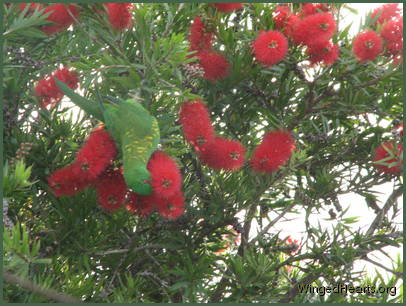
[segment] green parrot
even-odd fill
[[[138,194],[144,195],[148,195],[152,193],[152,187],[148,182],[151,178],[147,168],[147,164],[151,155],[156,149],[160,140],[160,133],[157,120],[138,102],[133,99],[125,100],[114,99],[115,103],[98,103],[87,99],[77,94],[62,82],[55,78],[58,87],[78,106],[86,112],[104,123],[115,141],[122,155],[123,159],[124,178],[128,187]]]

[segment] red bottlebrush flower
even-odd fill
[[[54,82],[49,77],[44,79],[40,80],[34,88],[34,93],[36,97],[40,99],[42,108],[46,108],[49,104],[51,107],[55,106],[62,98],[63,97],[63,93],[56,86]]]
[[[89,136],[85,143],[77,154],[76,157],[77,162],[90,179],[95,179],[102,173],[103,173],[113,160],[117,152],[117,149],[114,141],[110,134],[105,130],[103,126],[99,126],[92,131]]]
[[[392,43],[387,43],[385,47],[386,49],[385,55],[390,56],[397,56],[402,54],[403,52],[403,40],[401,43],[391,42]]]
[[[277,31],[269,31],[267,32],[262,32],[253,43],[253,51],[257,60],[263,64],[269,66],[271,66],[281,61],[285,56],[288,50],[288,42],[285,36],[281,33]]]
[[[330,42],[325,42],[320,44],[312,45],[307,48],[306,52],[310,57],[309,59],[312,65],[319,63],[323,63],[327,66],[329,66],[336,62],[337,59],[339,55],[339,46]]]
[[[294,149],[296,148],[294,140],[292,136],[289,132],[278,130],[272,131],[266,134],[262,142],[259,146],[255,148],[251,162],[253,170],[259,172],[266,173],[270,173],[276,171],[281,166],[285,164],[289,159]]]
[[[213,36],[212,33],[206,31],[205,26],[203,22],[200,17],[195,17],[195,18],[192,25],[190,29],[190,34],[189,38],[190,44],[190,49],[194,51],[209,50],[211,50],[212,46],[211,44]]]
[[[162,151],[155,151],[149,160],[147,168],[151,175],[151,185],[153,188],[153,192],[158,196],[163,198],[167,198],[171,196],[180,190],[181,186],[181,182],[182,178],[178,167],[175,161],[173,160]]]
[[[398,55],[403,53],[403,17],[398,18],[390,20],[383,25],[380,32],[381,36],[384,40],[385,44],[385,55],[394,56]]]
[[[278,5],[273,13],[273,19],[275,26],[275,28],[279,30],[283,30],[285,28],[288,21],[289,16],[293,15],[289,7],[285,5],[281,4],[282,5]]]
[[[317,13],[328,12],[329,10],[329,6],[328,8],[327,4],[319,3],[303,3],[302,6],[300,15],[303,16],[307,16],[312,15]]]
[[[288,17],[288,18],[285,29],[284,28],[283,33],[287,35],[290,38],[294,37],[293,36],[293,34],[296,24],[300,19],[298,16],[298,15],[293,14]]]
[[[48,35],[56,33],[61,31],[67,28],[74,23],[75,19],[79,13],[79,9],[76,5],[72,4],[68,5],[62,4],[53,4],[46,7],[44,13],[52,12],[47,18],[47,20],[56,24],[42,27],[42,31]]]
[[[68,69],[70,68],[64,67],[60,69],[55,71],[52,76],[53,77],[55,77],[68,86],[73,89],[76,89],[78,86],[79,81],[77,72],[71,71]],[[56,83],[55,86],[56,88]]]
[[[126,209],[131,213],[140,216],[145,217],[147,216],[156,209],[155,199],[154,195],[150,195],[146,196],[142,195],[139,195],[134,192],[130,191],[128,195],[128,200],[126,205]]]
[[[400,17],[400,18],[388,21],[383,25],[381,30],[380,33],[382,38],[387,42],[395,42],[400,43],[398,42],[403,42],[403,17]]]
[[[353,43],[353,47],[352,49],[354,54],[358,59],[360,61],[369,61],[373,60],[381,53],[382,49],[382,40],[380,36],[375,32],[370,30],[358,34],[354,39]]]
[[[203,77],[210,81],[214,81],[225,78],[228,74],[230,65],[227,60],[225,56],[216,52],[212,51],[206,52],[208,51],[202,51],[194,55],[199,58],[200,66],[204,69],[204,73]]]
[[[214,6],[220,11],[226,13],[241,9],[242,8],[244,4],[242,3],[213,3]]]
[[[291,38],[294,25],[299,19],[299,17],[291,12],[291,10],[287,6],[282,4],[278,6],[275,10],[273,14],[273,19],[275,26],[275,28],[285,34],[289,37]]]
[[[212,140],[214,136],[214,132],[207,107],[202,101],[198,100],[190,101],[184,103],[181,107],[179,120],[182,126],[183,132],[187,141],[194,146],[195,149],[198,150],[202,149],[202,146]]]
[[[28,13],[33,13],[36,9],[38,10],[44,8],[40,5],[42,4],[36,3],[22,3],[19,5],[19,9],[22,13],[28,4],[29,6]]]
[[[185,209],[185,205],[183,193],[182,192],[178,192],[168,198],[156,198],[156,206],[159,214],[163,217],[172,220],[176,219],[182,215]]]
[[[295,43],[298,44],[310,45],[319,43],[323,41],[329,41],[334,34],[336,29],[336,23],[331,13],[318,13],[308,16],[304,17],[303,19],[299,20],[294,24],[294,28],[292,31],[292,37]]]
[[[114,211],[121,207],[124,203],[127,192],[127,186],[123,177],[121,169],[115,169],[111,171],[105,171],[99,178],[96,185],[97,198],[101,206],[105,209],[109,211]]]
[[[63,96],[63,92],[58,88],[55,81],[53,78],[54,76],[71,88],[76,90],[79,81],[77,73],[73,71],[71,71],[66,67],[56,70],[53,74],[45,76],[46,77],[38,82],[34,89],[34,94],[40,99],[42,108],[46,108],[49,104],[52,107],[59,103]]]
[[[221,137],[215,137],[213,140],[204,146],[204,150],[200,153],[200,157],[203,163],[213,169],[236,170],[240,169],[244,163],[244,159],[245,149],[240,142],[231,140],[225,139]]]
[[[374,163],[374,166],[380,171],[389,174],[399,175],[401,172],[401,168],[404,161],[400,159],[403,152],[403,147],[399,144],[395,145],[394,143],[390,142],[385,142],[376,149],[375,154],[373,160],[375,162],[381,162],[385,163],[385,165]]]
[[[372,19],[377,18],[377,19],[374,24],[375,26],[379,24],[382,24],[392,19],[392,18],[396,18],[400,17],[400,14],[401,10],[398,5],[398,3],[387,3],[377,8],[372,12],[371,17]]]
[[[62,168],[55,171],[49,176],[48,180],[48,184],[52,191],[56,197],[65,196],[72,196],[82,191],[86,188],[90,186],[92,183],[79,175],[81,170],[78,164],[75,163]]]
[[[131,26],[132,24],[132,20],[131,9],[133,4],[131,3],[107,3],[103,5],[105,5],[107,9],[108,18],[111,25],[113,29],[118,30],[122,30]]]

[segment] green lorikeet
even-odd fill
[[[151,178],[147,166],[151,154],[155,151],[160,140],[160,134],[157,120],[138,102],[132,99],[124,100],[114,99],[118,104],[106,103],[98,103],[87,99],[77,94],[71,89],[59,80],[55,79],[58,86],[73,102],[87,113],[105,123],[106,126],[116,143],[122,155],[123,161],[124,177],[128,187],[138,194],[144,195],[148,195],[152,193],[152,187],[148,182]]]

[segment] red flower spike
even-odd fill
[[[51,107],[55,106],[62,98],[63,97],[63,93],[56,87],[54,83],[50,78],[39,80],[36,86],[34,88],[34,93],[36,97],[40,99],[42,108],[46,108],[49,104]]]
[[[68,86],[73,89],[75,89],[78,87],[78,83],[79,81],[77,73],[69,70],[69,68],[65,67],[55,71],[52,76],[57,78]],[[53,78],[51,82],[53,85],[54,83],[56,88],[56,83],[55,85]]]
[[[264,137],[262,142],[259,146],[255,148],[251,162],[252,167],[254,171],[265,173],[271,173],[277,170],[288,161],[291,156],[294,149],[296,148],[294,140],[291,134],[287,131],[276,130],[267,133]]]
[[[109,211],[114,211],[120,208],[124,203],[127,192],[127,186],[125,182],[124,178],[120,169],[116,169],[111,171],[107,171],[102,174],[96,184],[97,199],[98,199],[100,205],[105,209]]]
[[[195,150],[200,150],[204,144],[208,143],[212,140],[214,136],[214,132],[207,107],[202,101],[198,100],[185,102],[181,107],[179,119],[182,126],[183,132],[187,141],[194,146]]]
[[[44,79],[40,80],[34,88],[34,94],[40,99],[42,108],[46,108],[50,104],[51,108],[58,104],[63,97],[63,93],[57,86],[55,81],[52,77],[57,77],[61,81],[71,88],[76,90],[79,81],[77,73],[73,71],[70,71],[67,67],[63,67],[52,74],[45,76]]]
[[[253,52],[257,60],[263,64],[269,66],[271,66],[281,61],[285,56],[288,50],[288,42],[285,36],[281,33],[277,31],[269,31],[267,32],[262,32],[253,43]]]
[[[300,16],[307,16],[312,15],[318,13],[324,12],[328,12],[329,10],[329,6],[328,8],[327,4],[319,3],[304,3],[303,5],[302,3],[302,7],[301,11]]]
[[[285,28],[288,21],[288,17],[293,14],[292,13],[289,7],[285,5],[282,4],[277,6],[273,13],[273,19],[275,26],[275,28],[279,30],[283,30]]]
[[[82,191],[88,187],[93,183],[87,180],[79,175],[80,169],[78,165],[75,163],[55,171],[49,176],[48,180],[48,184],[52,191],[56,197],[65,196],[72,196]]]
[[[32,14],[36,9],[39,10],[43,8],[40,3],[22,3],[19,5],[19,9],[22,13],[26,7],[28,5],[29,5],[28,14]]]
[[[102,173],[106,170],[106,169],[112,162],[117,153],[117,149],[114,141],[110,134],[106,130],[103,126],[99,126],[92,131],[89,136],[85,143],[79,151],[76,156],[77,162],[90,179],[95,179]]]
[[[224,78],[228,75],[229,71],[229,67],[230,65],[227,60],[225,56],[219,53],[212,51],[202,51],[194,55],[199,58],[200,65],[204,72],[204,78],[210,81],[214,81],[219,80]]]
[[[360,33],[354,38],[352,51],[357,58],[361,62],[374,60],[381,52],[383,43],[381,37],[375,32],[371,30]]]
[[[79,14],[79,9],[76,5],[72,4],[68,5],[62,4],[53,4],[45,7],[44,13],[48,13],[51,12],[49,16],[47,17],[47,21],[53,22],[56,25],[43,26],[42,29],[43,32],[49,35],[59,32],[67,28],[74,23],[75,19]]]
[[[298,44],[310,45],[317,44],[324,41],[329,41],[334,34],[336,29],[336,23],[331,13],[318,13],[303,18],[294,23],[294,28],[292,31],[292,37],[295,43]]]
[[[238,10],[242,8],[244,4],[242,3],[213,3],[214,6],[220,11],[226,13],[228,13],[233,11]]]
[[[275,10],[273,14],[273,19],[275,26],[275,28],[283,33],[289,37],[291,37],[294,25],[299,19],[299,17],[291,12],[291,11],[288,6],[281,4]]]
[[[385,43],[385,55],[391,56],[395,56],[403,54],[403,17],[399,17],[398,19],[393,19],[386,22],[382,27],[380,33]]]
[[[288,17],[288,18],[285,29],[284,28],[283,33],[287,35],[290,38],[294,37],[293,36],[293,34],[296,24],[300,19],[298,16],[298,15],[293,14]]]
[[[189,38],[190,44],[190,49],[194,51],[203,51],[201,50],[207,51],[211,50],[212,46],[211,44],[213,36],[212,33],[206,31],[205,26],[203,22],[200,17],[195,17],[195,18],[192,25],[190,29],[190,34]]]
[[[329,66],[336,62],[338,58],[339,54],[339,49],[338,45],[333,44],[330,42],[325,42],[319,44],[313,45],[307,48],[306,53],[310,56],[309,59],[312,65],[314,65],[318,63],[322,63],[327,66]]]
[[[130,191],[128,195],[128,201],[126,205],[126,209],[131,213],[134,215],[145,217],[149,215],[151,213],[156,209],[155,198],[153,195],[143,196],[144,195],[139,195],[134,192]]]
[[[388,21],[383,25],[381,30],[380,33],[382,38],[387,42],[394,42],[398,43],[403,42],[403,17],[400,17],[400,18]]]
[[[387,44],[386,45],[385,49],[386,47],[385,55],[390,56],[395,56],[402,55],[403,51],[403,42],[399,43],[392,42]]]
[[[185,210],[185,206],[184,197],[182,192],[178,192],[169,198],[156,198],[156,206],[159,214],[163,217],[167,219],[174,220],[181,216]]]
[[[230,140],[220,137],[215,137],[213,140],[204,146],[204,150],[199,155],[203,163],[209,167],[213,169],[217,169],[230,170],[234,171],[240,169],[244,163],[244,159],[245,149],[241,143],[237,141]]]
[[[378,24],[382,24],[392,19],[392,18],[396,18],[400,17],[400,14],[401,10],[398,5],[398,3],[387,3],[377,8],[372,12],[371,17],[373,19],[377,17],[377,19],[374,25],[377,26]]]
[[[401,168],[403,163],[400,158],[403,152],[402,145],[398,144],[395,147],[395,144],[391,142],[385,142],[378,147],[375,152],[373,160],[375,162],[379,161],[383,162],[388,165],[374,164],[374,166],[380,171],[389,174],[397,175],[401,174]],[[394,158],[390,158],[393,154]],[[393,163],[397,163],[393,165],[389,165]]]
[[[126,28],[129,28],[132,24],[132,18],[131,11],[133,4],[131,3],[106,3],[104,4],[106,7],[109,21],[113,29],[118,30],[122,30]]]
[[[151,185],[153,189],[154,194],[162,198],[167,198],[171,196],[180,191],[182,178],[178,167],[175,161],[173,160],[162,151],[155,151],[151,157],[148,163],[147,168],[151,175]]]

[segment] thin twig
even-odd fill
[[[366,233],[367,236],[371,236],[376,229],[382,224],[383,218],[389,210],[396,202],[399,196],[400,197],[403,193],[403,186],[402,186],[397,189],[393,191],[391,195],[388,198],[384,206],[378,214],[372,223],[370,227]]]
[[[40,286],[28,280],[22,278],[14,274],[9,271],[4,271],[4,277],[7,282],[17,285],[25,289],[30,291],[44,296],[54,301],[64,303],[83,303],[80,300],[75,298],[58,292],[53,289],[40,287]]]
[[[362,259],[369,262],[389,272],[393,274],[398,278],[402,278],[403,277],[403,273],[401,272],[395,271],[386,267],[386,266],[369,258],[369,257],[366,256]]]
[[[282,212],[265,227],[259,234],[248,243],[248,245],[250,245],[256,241],[262,236],[267,233],[269,229],[273,226],[288,212],[297,204],[295,203],[291,203],[293,204],[288,205]]]
[[[108,65],[110,66],[106,66],[98,68],[94,70],[96,72],[108,69],[115,68],[126,68],[130,69],[134,67],[132,67],[127,65]]]
[[[287,303],[291,301],[296,297],[299,292],[299,287],[305,285],[310,284],[320,277],[320,275],[311,275],[313,274],[306,276],[303,280],[295,284],[293,288],[289,290],[286,296],[278,301],[280,303]]]
[[[128,248],[112,250],[109,250],[101,252],[94,253],[95,256],[103,256],[113,254],[118,254],[125,253],[130,252],[128,251],[134,252],[145,249],[152,248],[161,248],[162,246],[154,244],[149,244],[144,246],[143,246],[132,249]]]

